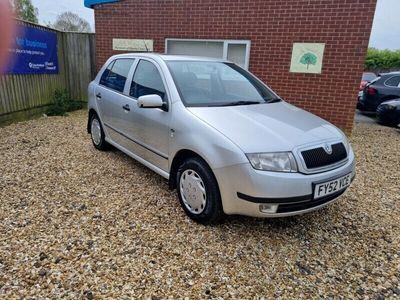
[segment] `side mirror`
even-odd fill
[[[162,108],[164,107],[164,103],[162,99],[159,95],[155,94],[150,94],[152,95],[148,95],[140,96],[137,100],[137,104],[139,108]]]

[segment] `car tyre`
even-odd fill
[[[185,160],[178,169],[177,176],[177,190],[180,203],[186,214],[193,220],[204,225],[215,224],[221,221],[223,214],[221,198],[217,182],[210,168],[204,160],[195,157]]]
[[[103,151],[107,150],[111,147],[110,146],[106,141],[104,132],[99,118],[96,114],[91,115],[90,123],[90,127],[91,139],[93,144],[96,149]]]

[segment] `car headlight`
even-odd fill
[[[255,169],[260,170],[280,172],[297,172],[297,165],[294,157],[291,152],[277,152],[275,153],[256,153],[246,154],[251,164]]]
[[[394,106],[390,105],[386,105],[386,109],[390,110],[394,110],[397,108]]]

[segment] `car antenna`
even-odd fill
[[[143,40],[144,45],[146,49],[146,52],[149,52],[149,50],[146,44],[145,40]]]

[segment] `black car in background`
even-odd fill
[[[396,126],[400,125],[400,99],[396,99],[392,100],[386,101],[380,104],[377,109],[377,122],[384,125],[392,126]]]
[[[400,98],[400,72],[393,72],[391,73],[379,74],[377,78],[372,81],[365,86],[362,93],[359,98],[357,108],[362,111],[371,112],[376,112],[377,107],[383,102],[394,99]]]

